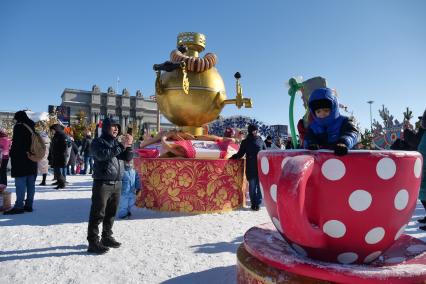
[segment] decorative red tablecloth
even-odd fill
[[[139,174],[143,185],[143,190],[138,194],[136,204],[138,206],[163,211],[175,211],[193,213],[206,213],[227,211],[241,207],[244,203],[244,160],[226,160],[222,159],[212,160],[190,159],[140,158],[135,158],[134,163]]]

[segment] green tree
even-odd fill
[[[407,107],[405,112],[403,113],[404,117],[404,123],[405,121],[409,122],[412,117],[413,119],[412,111],[408,108],[410,107]]]
[[[87,119],[86,115],[84,111],[80,110],[76,115],[77,119],[76,120],[71,126],[73,134],[74,139],[77,140],[82,140],[85,136],[86,129],[89,127],[90,129],[90,125],[87,123]]]
[[[362,132],[361,135],[361,139],[360,143],[362,144],[364,149],[372,149],[372,142],[373,136],[372,132],[368,129],[365,129],[363,134]]]

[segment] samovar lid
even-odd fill
[[[196,51],[201,52],[205,49],[206,43],[206,37],[204,34],[193,32],[182,32],[178,34],[177,39],[177,46],[184,45],[188,47],[188,48]]]

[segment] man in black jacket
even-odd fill
[[[266,150],[266,146],[264,142],[261,137],[257,133],[258,129],[256,125],[249,125],[247,138],[242,141],[238,152],[231,157],[231,159],[239,159],[246,155],[246,177],[249,183],[249,192],[251,203],[251,209],[258,212],[262,197],[258,176],[257,157],[258,152],[262,150]]]
[[[91,145],[91,150],[94,160],[93,184],[92,191],[92,202],[88,226],[88,234],[87,239],[89,243],[88,252],[99,254],[107,253],[109,247],[118,248],[121,244],[114,239],[112,229],[120,198],[122,184],[121,183],[124,171],[124,161],[130,161],[132,158],[131,144],[133,143],[131,135],[126,135],[121,145],[116,138],[120,133],[120,124],[109,118],[103,119],[102,130],[102,135],[94,140]],[[102,238],[99,242],[99,231],[98,227],[101,222],[103,223]]]

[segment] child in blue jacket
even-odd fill
[[[340,115],[339,110],[339,105],[336,97],[331,89],[327,88],[321,88],[313,91],[309,99],[309,106],[313,119],[312,123],[310,124],[304,140],[304,148],[312,150],[317,150],[321,148],[330,149],[334,150],[336,155],[346,155],[351,148],[357,143],[358,137],[358,131],[348,117]]]
[[[132,166],[132,162],[125,163],[125,169],[122,181],[122,188],[120,201],[118,213],[118,217],[121,219],[129,218],[131,215],[130,208],[135,204],[136,196],[136,192],[141,189],[141,185],[139,177],[135,170]]]

